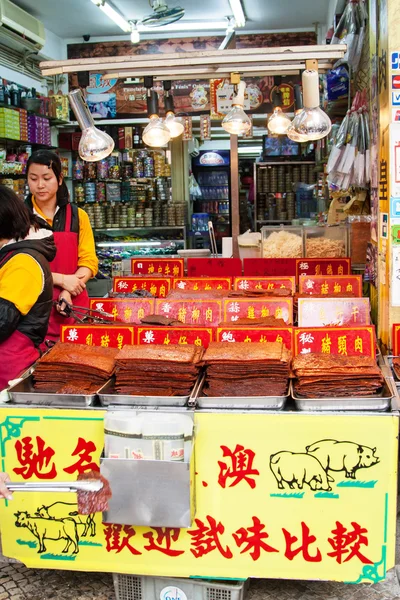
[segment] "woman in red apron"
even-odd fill
[[[50,314],[52,308],[53,288],[52,276],[48,262],[54,259],[56,252],[53,235],[49,228],[42,229],[36,218],[13,192],[4,186],[0,186],[0,391],[8,387],[8,382],[16,378],[40,357],[39,346],[43,343],[47,330]]]
[[[52,229],[58,254],[50,266],[53,275],[54,291],[53,299],[57,301],[63,299],[69,304],[74,304],[78,306],[89,307],[89,300],[86,288],[86,282],[97,274],[98,267],[93,232],[86,212],[69,202],[69,194],[68,189],[63,179],[61,161],[56,153],[46,150],[40,150],[32,154],[27,165],[27,177],[30,193],[26,202],[31,211],[39,218],[45,221]],[[57,309],[53,307],[46,339],[50,341],[57,341],[60,336],[60,325],[68,325],[73,323],[75,319],[62,316]]]

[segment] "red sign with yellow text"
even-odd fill
[[[163,259],[156,259],[145,258],[141,259],[131,259],[131,270],[133,275],[162,275],[170,277],[183,277],[184,273],[184,263],[183,259],[171,259],[167,258]]]
[[[400,347],[400,324],[393,324],[392,335],[392,349],[394,357],[399,355]]]
[[[299,294],[316,295],[320,295],[325,294],[332,297],[340,297],[344,292],[347,296],[362,297],[362,275],[336,275],[334,276],[314,275],[304,276],[299,278]]]
[[[253,276],[271,276],[275,277],[286,276],[296,276],[296,258],[245,258],[243,261],[243,272],[246,277]]]
[[[375,358],[375,326],[365,326],[363,327],[326,327],[294,328],[294,355],[311,353],[317,353],[338,354],[352,356],[363,355]]]
[[[171,278],[153,277],[154,278],[146,277],[138,277],[114,277],[113,284],[113,291],[119,293],[126,293],[126,294],[134,292],[138,290],[146,290],[156,297],[166,297],[171,288]]]
[[[173,289],[187,290],[192,291],[224,290],[231,290],[232,284],[232,277],[220,277],[216,278],[206,277],[189,277],[185,278],[173,279]]]
[[[92,309],[101,310],[111,315],[110,320],[120,321],[126,323],[140,324],[142,318],[154,313],[154,299],[142,298],[112,299],[106,298],[90,298],[90,308]]]
[[[288,350],[292,350],[292,344],[293,328],[291,327],[284,328],[264,327],[234,327],[217,328],[217,341],[220,342],[273,342],[279,341],[284,343]]]
[[[295,277],[289,276],[284,277],[236,277],[234,280],[234,290],[251,290],[249,291],[257,290],[272,291],[283,288],[289,289],[294,294],[296,290],[296,284]]]
[[[155,313],[176,319],[187,325],[207,326],[211,327],[216,326],[221,322],[222,310],[222,300],[198,300],[194,299],[184,300],[165,300],[157,299]]]
[[[298,323],[300,327],[306,327],[351,326],[370,325],[370,304],[369,299],[365,298],[298,298]]]
[[[202,276],[213,277],[238,276],[242,274],[242,261],[238,258],[187,258],[187,271],[189,277],[204,277]]]
[[[137,342],[139,345],[162,344],[171,344],[176,345],[193,344],[207,348],[213,340],[213,329],[202,327],[139,327],[137,330]]]
[[[283,319],[288,326],[293,323],[293,298],[249,298],[244,299],[238,298],[231,299],[224,299],[224,322],[232,321],[232,324],[240,318],[248,318],[250,319],[272,317]]]
[[[305,258],[303,259],[296,259],[296,275],[298,279],[303,275],[346,275],[350,274],[351,263],[349,258],[333,259],[335,258]]]
[[[131,345],[135,344],[135,327],[122,326],[86,325],[78,325],[68,326],[62,325],[60,338],[62,342],[66,342],[80,344],[85,344],[91,346],[111,347],[120,349],[125,345]]]

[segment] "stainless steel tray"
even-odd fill
[[[309,399],[295,394],[293,382],[291,382],[291,395],[295,403],[297,409],[301,411],[379,411],[384,412],[390,408],[393,397],[393,393],[386,379],[381,393],[375,396],[365,397],[325,398],[313,398]]]
[[[227,397],[209,397],[201,395],[205,378],[203,377],[199,386],[196,399],[197,407],[199,408],[212,409],[225,409],[229,410],[236,409],[251,409],[282,410],[284,407],[286,402],[290,396],[288,390],[288,394],[284,396],[279,396]]]
[[[384,363],[389,366],[392,376],[397,387],[400,387],[400,380],[396,373],[396,372],[393,367],[393,358],[399,358],[398,356],[392,355],[387,355],[385,356],[384,357]]]
[[[85,407],[94,406],[96,399],[96,394],[84,395],[66,394],[46,393],[35,391],[33,385],[33,376],[30,375],[8,390],[10,403],[28,405],[43,406],[66,407]]]
[[[118,405],[133,406],[150,406],[181,407],[187,404],[189,396],[141,396],[117,394],[115,391],[115,380],[111,378],[98,392],[98,397],[102,406]]]

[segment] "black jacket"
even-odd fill
[[[52,228],[45,220],[43,220],[40,216],[36,215],[37,219],[44,228],[50,229],[55,232],[62,232],[66,231],[66,208],[69,203],[68,199],[63,199],[58,202],[59,209],[54,216]],[[71,204],[72,214],[72,219],[70,231],[79,235],[79,221],[78,206],[74,204]],[[29,194],[26,199],[25,203],[31,212],[34,212],[32,200],[32,194]]]
[[[7,245],[0,249],[0,271],[15,254],[23,253],[32,256],[40,266],[44,275],[44,283],[42,292],[28,314],[22,315],[12,302],[0,297],[0,342],[4,341],[16,330],[30,338],[37,348],[44,341],[47,331],[50,314],[52,308],[53,290],[53,283],[52,276],[48,262],[52,261],[56,254],[56,249],[53,235],[49,235],[49,231],[41,229],[36,233],[40,236],[38,240],[36,234],[32,240],[30,234],[24,240]]]

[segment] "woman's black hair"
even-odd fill
[[[54,173],[58,182],[62,179],[57,192],[57,204],[59,205],[69,201],[69,192],[66,184],[63,178],[61,161],[59,156],[56,153],[49,150],[38,150],[31,155],[27,163],[26,172],[28,176],[30,166],[33,164],[38,164],[48,166]]]
[[[37,230],[40,226],[35,216],[10,188],[0,185],[0,239],[8,239],[23,240],[28,234],[31,227]]]

